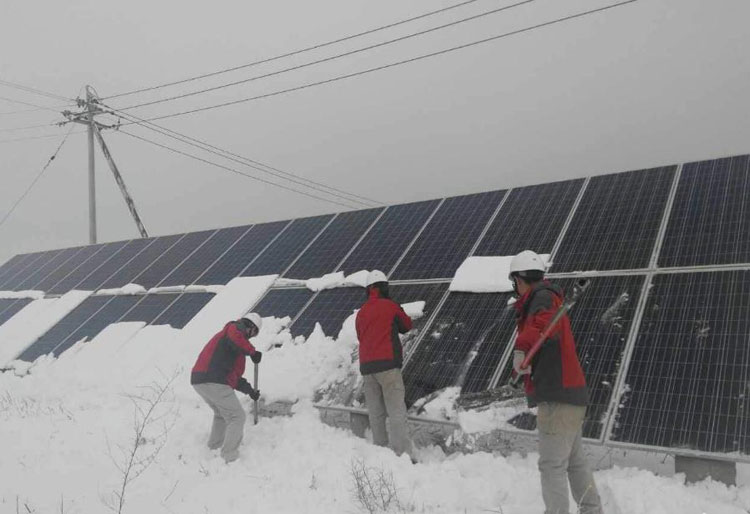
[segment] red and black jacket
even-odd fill
[[[402,367],[403,359],[403,350],[398,333],[407,333],[412,327],[412,320],[403,310],[400,305],[390,299],[381,297],[378,289],[372,289],[367,300],[360,309],[356,317],[356,329],[359,342],[359,350],[360,370],[363,375],[367,375]]]
[[[524,375],[526,393],[531,404],[542,402],[557,402],[585,406],[588,401],[588,394],[584,376],[577,354],[568,316],[564,315],[531,361],[532,370],[530,375]],[[515,349],[528,353],[563,303],[563,294],[560,288],[545,280],[536,284],[516,301],[518,335],[515,342]]]
[[[245,369],[245,360],[246,356],[255,354],[256,350],[246,337],[244,332],[237,322],[228,322],[220,332],[213,336],[200,353],[191,373],[191,384],[212,383],[225,384],[244,392],[250,386],[242,376]]]

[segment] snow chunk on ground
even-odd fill
[[[58,298],[38,299],[28,304],[5,323],[0,326],[0,367],[5,367],[11,360],[15,358],[82,302],[91,295],[91,292],[73,290]]]
[[[43,298],[45,294],[43,291],[31,290],[26,290],[24,291],[0,291],[0,299],[24,299],[28,298],[33,299],[39,299]]]
[[[130,283],[120,288],[104,289],[97,290],[94,296],[103,296],[105,295],[110,296],[129,295],[133,295],[146,293],[146,289],[142,286],[137,284]]]
[[[458,269],[449,287],[449,291],[483,293],[508,292],[513,290],[513,285],[508,278],[511,260],[513,256],[476,256],[467,258]],[[548,269],[551,264],[549,254],[540,254]]]
[[[468,434],[483,433],[490,432],[496,429],[512,429],[516,428],[507,422],[519,414],[528,412],[536,414],[536,409],[529,409],[525,398],[517,399],[494,403],[484,410],[462,410],[458,412],[458,421],[463,432]]]
[[[330,273],[318,278],[313,278],[306,280],[305,284],[307,288],[313,291],[319,291],[338,287],[344,283],[345,278],[344,271],[339,272]]]

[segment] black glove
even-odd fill
[[[262,352],[260,351],[256,351],[255,353],[250,356],[250,357],[254,364],[255,363],[257,364],[261,362],[262,354]]]
[[[255,389],[251,386],[249,382],[243,378],[240,378],[237,386],[237,390],[249,396],[254,400],[258,400],[260,396],[260,391]]]

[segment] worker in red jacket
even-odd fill
[[[386,416],[389,421],[391,446],[395,453],[399,455],[406,453],[414,460],[412,443],[408,435],[404,385],[401,370],[403,359],[403,350],[399,334],[408,332],[412,327],[412,320],[397,303],[389,298],[387,277],[381,271],[375,270],[369,273],[366,283],[368,298],[356,315],[356,329],[359,342],[360,370],[363,376],[365,397],[374,443],[379,446],[389,446],[389,435],[386,429]]]
[[[515,373],[524,375],[525,389],[530,405],[537,405],[537,427],[539,434],[539,467],[546,514],[569,514],[568,482],[581,514],[602,514],[602,508],[596,486],[582,447],[582,427],[588,401],[588,394],[583,372],[577,356],[569,319],[566,314],[559,320],[555,328],[532,359],[530,368],[521,369],[521,364],[563,303],[563,294],[560,288],[544,279],[545,265],[539,255],[527,249],[512,258],[509,277],[519,298],[515,304],[517,312],[517,332],[513,360]]]
[[[191,373],[191,383],[196,391],[205,401],[213,411],[214,415],[208,445],[212,449],[221,448],[221,455],[227,463],[236,460],[239,455],[238,449],[242,439],[246,415],[234,391],[235,389],[250,396],[253,400],[257,400],[260,394],[242,376],[245,369],[245,358],[249,355],[254,363],[260,363],[262,355],[249,341],[259,333],[262,323],[261,317],[255,313],[251,313],[237,321],[227,323],[221,331],[212,337],[200,353]]]

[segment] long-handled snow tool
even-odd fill
[[[253,388],[254,386],[255,391],[258,391],[258,386],[259,364],[254,362],[254,383]],[[256,398],[254,401],[253,417],[254,419],[254,425],[257,425],[258,421],[258,401]]]
[[[507,384],[496,388],[484,391],[462,395],[457,401],[458,406],[463,409],[475,409],[499,401],[503,401],[518,398],[524,396],[524,391],[518,385],[521,375],[517,374]],[[588,287],[591,281],[587,278],[581,278],[575,282],[572,293],[562,304],[525,357],[520,367],[524,369],[528,368],[535,355],[537,354],[560,320],[573,306]]]

